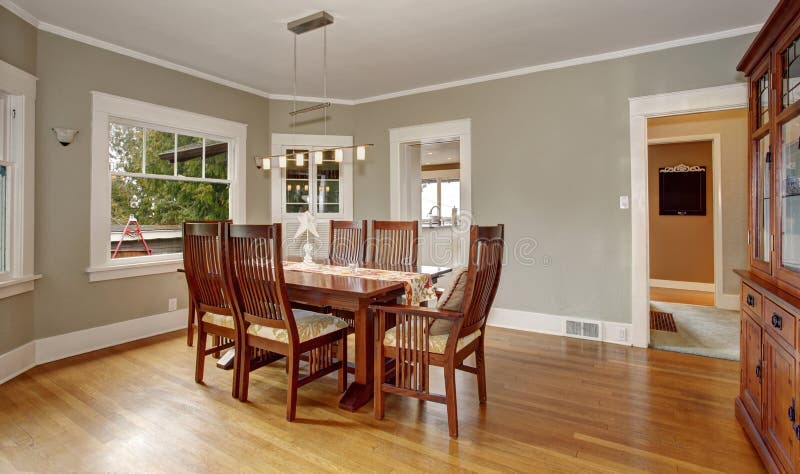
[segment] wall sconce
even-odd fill
[[[63,146],[67,146],[71,144],[74,140],[75,136],[79,130],[56,127],[51,129],[55,134],[58,142]]]

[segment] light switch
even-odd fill
[[[619,208],[622,209],[629,209],[629,196],[625,195],[623,195],[619,197]]]

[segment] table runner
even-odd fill
[[[300,271],[323,274],[353,277],[385,281],[395,281],[404,283],[406,301],[410,304],[417,306],[422,302],[436,301],[436,295],[430,275],[411,272],[407,272],[366,268],[359,267],[354,274],[349,267],[317,264],[309,265],[299,262],[287,262],[282,263],[285,271]]]

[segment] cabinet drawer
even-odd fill
[[[764,303],[763,316],[765,324],[773,333],[777,334],[795,348],[795,317],[790,313],[779,306],[766,297]]]
[[[746,309],[760,317],[762,308],[762,295],[756,290],[745,283],[742,283],[741,294],[741,307]]]

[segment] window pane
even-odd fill
[[[142,157],[143,129],[139,127],[110,123],[109,132],[109,154],[110,168],[112,172],[121,172],[142,173]]]
[[[757,127],[767,124],[769,121],[769,74],[767,71],[757,82],[757,99],[758,103],[757,122]]]
[[[8,169],[4,166],[0,164],[0,272],[8,271],[7,260],[7,230],[8,222],[7,217],[8,211]]]
[[[317,176],[317,208],[319,213],[336,213],[340,212],[340,197],[339,188],[340,168],[341,164],[335,161],[333,150],[323,151],[323,163],[316,168]]]
[[[443,180],[441,182],[441,195],[442,217],[445,219],[450,219],[452,215],[453,207],[457,212],[460,208],[460,180]]]
[[[175,150],[175,134],[146,129],[146,173],[158,175],[174,175],[173,161]]]
[[[178,135],[178,175],[188,177],[202,178],[202,173],[203,139],[199,137],[188,136],[184,135]]]
[[[423,179],[421,186],[421,215],[423,219],[430,218],[432,208],[437,205],[438,201],[437,190],[437,179]],[[434,214],[439,215],[434,208]]]
[[[788,107],[796,102],[800,99],[800,69],[800,51],[797,50],[800,46],[800,37],[796,38],[782,54],[782,70],[783,83],[782,87],[783,103],[784,107]]]
[[[311,195],[309,188],[309,155],[307,150],[287,150],[286,154],[299,153],[305,153],[304,161],[302,166],[297,166],[295,157],[288,158],[285,171],[286,175],[286,183],[285,201],[287,213],[300,213],[309,210]]]
[[[762,139],[758,141],[756,151],[756,159],[758,164],[757,171],[756,184],[757,202],[755,211],[756,227],[754,234],[755,239],[754,246],[754,258],[767,262],[770,262],[770,240],[769,235],[771,231],[770,220],[770,209],[771,205],[770,194],[771,167],[770,142],[770,135],[765,135]]]
[[[781,217],[782,235],[782,257],[781,266],[800,273],[800,148],[799,144],[800,136],[800,116],[798,116],[782,125],[781,175],[783,186],[783,212]]]
[[[111,209],[112,226],[110,234],[112,258],[120,258],[147,255],[149,247],[151,254],[180,253],[182,249],[181,225],[184,220],[220,220],[229,218],[229,185],[166,180],[149,178],[136,178],[112,176]],[[135,221],[130,223],[129,230],[134,233],[123,238],[123,231],[130,218],[134,218],[141,227],[143,242],[135,235],[137,228]],[[123,240],[115,257],[114,253],[121,239]]]
[[[229,143],[206,139],[206,178],[223,179],[227,179],[228,159],[228,151]]]

